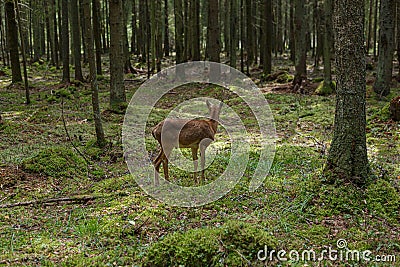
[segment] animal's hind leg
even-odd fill
[[[194,167],[193,178],[196,183],[198,183],[197,178],[198,161],[198,147],[196,147],[191,149],[192,151],[192,155]]]

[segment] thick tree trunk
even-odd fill
[[[68,4],[68,0],[62,0],[62,51],[63,71],[63,75],[62,82],[65,83],[70,83],[70,78],[69,59],[69,53],[70,49],[69,38],[69,19]]]
[[[325,169],[325,173],[328,177],[328,181],[339,179],[352,182],[356,184],[364,184],[369,174],[369,167],[367,155],[366,140],[366,80],[364,34],[364,0],[354,0],[350,2],[346,0],[336,0],[335,7],[336,20],[335,23],[335,39],[337,83],[337,93],[334,134]]]
[[[14,3],[10,1],[5,1],[5,9],[7,24],[7,42],[8,48],[10,55],[12,74],[12,83],[22,82],[22,78],[21,71],[19,56],[18,45],[18,30],[15,18],[15,14]]]
[[[375,92],[376,93],[381,96],[386,96],[390,94],[390,89],[392,77],[393,62],[393,58],[395,42],[394,38],[395,12],[395,0],[382,0],[380,10],[380,19],[379,42],[378,64],[377,71],[376,80],[373,87]]]
[[[124,61],[122,33],[122,19],[123,14],[122,7],[122,0],[109,0],[110,22],[110,77],[110,106],[111,110],[120,110],[120,105],[126,102],[126,97],[124,83]]]
[[[83,10],[85,22],[85,40],[88,58],[90,71],[90,78],[92,93],[92,101],[93,113],[95,125],[97,143],[99,147],[105,147],[106,142],[102,125],[100,108],[99,104],[98,89],[97,77],[96,72],[96,66],[94,48],[93,32],[92,29],[91,17],[90,0],[83,0]]]

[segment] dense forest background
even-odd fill
[[[345,240],[345,249],[372,251],[374,262],[352,259],[336,262],[324,256],[318,264],[337,266],[380,266],[378,261],[395,266],[400,259],[400,167],[399,119],[400,115],[400,0],[394,0],[130,0],[0,0],[0,227],[0,265],[65,266],[260,266],[264,264],[298,266],[319,261],[296,259],[284,262],[276,256],[263,261],[256,257],[260,249],[289,250],[311,249],[318,252],[327,247],[338,249],[339,240]],[[124,116],[129,100],[144,82],[166,68],[189,61],[210,61],[224,63],[248,75],[268,101],[274,117],[276,130],[276,155],[269,174],[260,188],[254,192],[248,192],[248,186],[258,163],[260,149],[255,142],[250,144],[250,159],[242,179],[230,193],[215,202],[196,208],[171,207],[150,197],[139,187],[126,166],[121,135]],[[150,130],[181,102],[197,97],[210,97],[222,100],[236,112],[244,123],[252,141],[258,138],[257,120],[241,98],[228,90],[212,84],[193,83],[176,88],[164,96],[153,109],[146,126],[146,146],[151,160],[155,159],[160,145],[151,137]],[[207,183],[218,178],[227,166],[231,156],[229,135],[219,128],[212,149],[217,155],[206,172]],[[170,180],[182,186],[197,186],[189,173],[172,166],[170,170]]]

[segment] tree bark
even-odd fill
[[[93,0],[92,4],[93,14],[93,33],[95,46],[96,66],[96,71],[97,75],[102,75],[101,56],[102,52],[101,37],[101,27],[100,20],[101,22],[100,11],[100,5],[99,0]]]
[[[178,65],[184,62],[185,61],[184,56],[184,43],[183,36],[184,32],[183,17],[183,4],[182,0],[174,0],[175,22],[175,36],[176,48],[175,46],[176,54],[176,64]],[[178,66],[177,69],[177,78],[182,79],[184,79],[184,70]]]
[[[307,78],[306,66],[307,44],[307,37],[306,28],[308,24],[305,18],[306,4],[305,0],[295,0],[294,24],[295,36],[295,76],[293,82],[293,86],[301,86],[303,80]]]
[[[10,1],[5,1],[5,10],[7,22],[7,42],[8,48],[10,55],[12,74],[12,83],[22,82],[22,78],[21,71],[19,56],[18,45],[18,30],[16,22],[15,15],[14,3]]]
[[[209,41],[208,46],[209,59],[213,62],[220,62],[220,37],[219,14],[219,0],[211,0],[208,4],[209,8],[208,27],[208,36],[209,34],[208,41]],[[219,66],[212,65],[210,72],[210,82],[214,82],[219,80],[220,76],[220,70]]]
[[[373,87],[376,94],[382,96],[386,96],[390,94],[390,89],[392,77],[393,62],[393,58],[395,42],[394,38],[395,12],[395,0],[382,0],[380,10],[380,20],[379,41],[378,64],[377,71],[376,80]]]
[[[122,26],[123,21],[121,19],[123,15],[122,4],[122,0],[109,0],[110,22],[110,77],[110,109],[116,111],[120,110],[122,104],[126,102],[126,98],[124,82],[124,60],[122,32]]]
[[[272,4],[270,0],[264,0],[263,6],[264,10],[265,18],[263,18],[264,24],[263,22],[262,46],[263,54],[262,52],[263,58],[263,73],[266,74],[270,74],[272,70],[272,27],[273,29],[272,20]]]
[[[170,47],[169,30],[169,13],[168,15],[169,9],[168,4],[168,0],[164,0],[164,55],[167,57],[171,56],[170,55]]]
[[[337,93],[334,134],[325,168],[325,173],[328,181],[332,182],[337,179],[344,181],[349,181],[355,184],[364,184],[369,176],[369,167],[367,155],[366,138],[366,79],[364,36],[364,0],[354,0],[350,2],[346,0],[336,0],[335,5],[335,41],[336,61],[337,83]]]
[[[69,19],[68,4],[68,0],[62,0],[62,51],[63,71],[63,75],[62,82],[65,83],[70,83],[70,78],[69,59],[69,53],[70,49],[69,38]]]
[[[72,24],[71,22],[72,27],[73,45],[74,58],[75,70],[75,80],[82,81],[83,81],[83,77],[81,63],[81,37],[80,28],[79,17],[78,4],[78,0],[71,0],[71,16]]]
[[[92,93],[92,104],[95,127],[96,133],[97,143],[99,147],[105,147],[106,142],[102,125],[100,108],[99,104],[98,89],[97,77],[96,72],[96,66],[94,48],[93,32],[92,30],[90,2],[92,0],[83,0],[83,10],[85,22],[85,40],[90,71],[90,78]]]

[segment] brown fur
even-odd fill
[[[201,165],[202,170],[201,179],[204,180],[205,150],[214,139],[214,137],[217,131],[219,115],[222,106],[222,102],[219,106],[211,105],[208,101],[206,102],[210,112],[210,119],[196,119],[192,120],[172,119],[166,119],[153,128],[152,133],[153,137],[158,141],[161,147],[161,151],[154,161],[155,169],[155,185],[159,185],[159,171],[161,163],[163,163],[163,167],[165,179],[169,179],[168,168],[168,158],[173,148],[192,148],[192,156],[194,163],[194,180],[196,178],[198,155],[198,151],[200,147]]]

